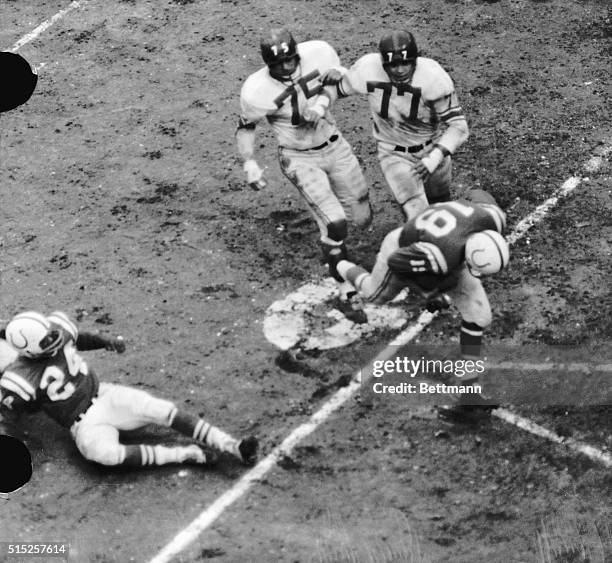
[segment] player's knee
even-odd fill
[[[478,323],[483,329],[488,327],[491,325],[492,321],[492,315],[490,310],[484,314],[483,315],[479,323]]]
[[[346,237],[348,233],[347,224],[345,219],[340,219],[331,222],[327,224],[327,235],[330,239],[338,242],[342,242]]]
[[[411,219],[427,208],[428,204],[426,196],[423,194],[418,194],[405,201],[402,205],[402,209],[404,213],[406,220],[407,221]]]
[[[88,460],[106,466],[113,466],[121,464],[125,455],[124,450],[124,446],[118,443],[112,443],[101,441],[94,437],[80,441],[77,446],[82,455]]]
[[[492,314],[490,308],[483,308],[471,315],[469,319],[464,316],[463,320],[470,323],[474,323],[484,329],[491,325],[492,319]]]
[[[150,395],[142,406],[142,416],[146,421],[165,426],[170,426],[171,418],[171,414],[175,411],[176,407],[173,402],[155,397]]]

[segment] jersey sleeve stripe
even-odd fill
[[[0,380],[3,381],[8,379],[19,385],[26,391],[32,395],[36,395],[36,390],[34,386],[26,379],[20,375],[12,371],[5,371]]]
[[[78,330],[76,326],[64,313],[60,312],[54,312],[47,317],[48,320],[55,323],[63,328],[72,335],[75,341],[78,335]]]
[[[453,108],[449,110],[444,112],[439,115],[440,120],[446,122],[450,121],[454,119],[466,119],[461,108]]]
[[[5,372],[0,380],[0,386],[9,391],[19,396],[26,401],[29,401],[35,398],[35,391],[27,382],[22,380],[21,382],[10,377],[10,375],[16,375],[9,372]],[[27,386],[21,386],[24,382]]]
[[[432,243],[426,242],[421,241],[414,244],[414,246],[428,255],[432,257],[431,264],[432,262],[432,266],[437,266],[438,270],[439,271],[435,273],[440,273],[444,274],[448,273],[448,265],[446,260],[442,252],[438,246]]]

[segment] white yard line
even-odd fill
[[[354,376],[348,386],[340,388],[308,421],[295,428],[276,448],[236,482],[236,484],[219,497],[185,528],[174,537],[149,563],[161,563],[168,562],[190,544],[220,516],[225,509],[242,496],[271,470],[283,456],[289,455],[295,446],[303,439],[312,433],[361,388],[361,369]],[[420,333],[433,317],[429,312],[423,312],[416,324],[401,333],[401,343],[407,343]],[[397,346],[395,342],[388,345],[374,360],[387,360],[395,355]]]
[[[201,512],[199,516],[173,538],[149,563],[166,563],[196,540],[199,535],[214,523],[226,508],[247,493],[249,489],[270,471],[284,455],[289,455],[294,447],[304,438],[312,433],[360,389],[362,380],[362,370],[358,370],[349,385],[340,389],[306,422],[294,429],[281,444],[244,475],[228,490],[215,501]],[[549,440],[562,444],[607,466],[612,468],[612,460],[610,456],[594,447],[569,439],[565,439],[538,425],[505,409],[494,410],[494,415],[504,421]],[[580,183],[583,178],[573,177],[565,181],[561,187],[547,200],[521,221],[507,238],[511,244],[516,242],[534,225],[543,219],[550,209],[556,205],[559,199],[571,193]],[[389,359],[395,355],[397,348],[411,341],[433,320],[434,315],[424,311],[419,317],[416,323],[400,333],[373,361]],[[591,174],[601,167],[604,159],[612,150],[612,145],[606,145],[600,156],[592,157],[584,167]]]
[[[585,455],[591,459],[600,463],[609,468],[612,468],[612,455],[602,451],[592,446],[573,439],[569,437],[565,438],[543,427],[528,419],[503,408],[498,408],[491,413],[497,418],[533,434],[551,441],[564,445],[569,449],[575,452]]]
[[[17,41],[8,51],[14,53],[18,51],[21,47],[37,38],[42,33],[60,19],[73,10],[80,7],[82,3],[76,0],[72,2],[65,8],[61,10],[51,17],[43,22],[37,27]]]

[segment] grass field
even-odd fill
[[[129,384],[175,400],[237,435],[258,434],[266,463],[242,490],[247,470],[226,460],[215,470],[174,467],[128,471],[108,471],[83,461],[67,433],[41,416],[24,417],[22,424],[36,467],[31,483],[0,504],[0,541],[69,541],[72,561],[150,561],[202,514],[212,514],[205,530],[194,532],[171,560],[235,562],[603,562],[612,559],[611,518],[612,479],[605,463],[494,417],[489,424],[470,429],[448,426],[418,401],[365,400],[355,391],[334,411],[325,406],[347,390],[355,373],[389,344],[399,331],[381,328],[345,347],[303,353],[298,370],[279,368],[277,348],[265,338],[262,328],[268,306],[310,282],[319,283],[327,274],[318,262],[317,230],[276,164],[274,140],[266,126],[259,130],[258,161],[268,167],[269,187],[256,195],[245,187],[233,140],[241,83],[260,66],[259,35],[271,25],[287,24],[299,40],[324,39],[337,49],[345,66],[374,48],[382,30],[399,26],[413,28],[422,50],[450,71],[470,125],[471,137],[454,158],[455,195],[473,185],[488,189],[508,212],[510,233],[573,177],[577,184],[513,242],[511,268],[485,283],[495,314],[486,342],[522,360],[528,346],[547,354],[576,349],[583,360],[610,364],[612,298],[609,290],[611,245],[610,11],[604,0],[452,0],[402,2],[177,0],[5,1],[0,8],[0,47],[6,51],[26,37],[17,50],[39,70],[38,88],[26,106],[0,117],[0,182],[3,192],[2,319],[26,308],[67,311],[84,329],[124,335],[129,347],[123,356],[92,352],[86,358],[102,379]],[[609,377],[588,373],[541,382],[538,388],[548,401],[503,406],[560,436],[584,443],[609,457],[612,444]],[[339,100],[334,111],[341,130],[360,158],[370,185],[375,217],[371,231],[349,233],[355,259],[371,266],[381,239],[402,220],[378,168],[365,99]],[[426,323],[396,355],[410,355],[420,346],[456,348],[458,317],[452,309]],[[275,448],[322,409],[329,415],[285,452]],[[172,433],[151,429],[127,436],[128,441],[175,442]],[[571,383],[577,395],[560,403],[555,394]],[[409,331],[420,313],[418,304],[407,303]],[[232,503],[208,513],[228,491],[237,491]],[[316,311],[320,322],[332,305],[322,303]],[[53,25],[33,36],[27,36],[45,20]]]

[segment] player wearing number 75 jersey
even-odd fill
[[[461,315],[460,346],[463,359],[477,359],[481,353],[483,330],[491,323],[492,315],[488,298],[479,277],[496,273],[509,263],[509,246],[501,234],[505,226],[505,213],[499,208],[491,195],[481,190],[469,190],[464,199],[431,205],[414,217],[403,226],[393,230],[383,240],[372,273],[338,256],[329,263],[330,268],[355,286],[361,295],[373,302],[382,303],[393,299],[403,288],[408,287],[427,300],[429,311],[448,307],[448,295]]]
[[[3,332],[6,339],[0,348],[0,414],[0,431],[3,419],[10,420],[23,411],[41,410],[62,426],[69,428],[79,450],[88,460],[105,465],[141,466],[188,462],[207,464],[217,457],[214,452],[205,452],[200,445],[231,453],[247,464],[255,461],[258,440],[252,437],[239,441],[202,419],[178,409],[172,402],[154,397],[147,392],[120,385],[101,382],[77,351],[105,348],[121,353],[126,349],[122,338],[111,339],[90,333],[79,333],[76,326],[66,314],[57,311],[47,316],[31,310],[14,316]],[[122,445],[119,440],[119,431],[139,428],[149,424],[155,424],[171,428],[193,439],[196,445],[169,447],[158,445]],[[7,352],[6,342],[13,349]]]
[[[351,148],[338,129],[329,108],[337,96],[336,87],[323,87],[320,79],[322,74],[333,68],[341,68],[337,53],[327,42],[315,40],[297,44],[291,33],[284,29],[274,29],[261,40],[262,56],[267,65],[248,77],[241,90],[241,114],[236,134],[237,148],[243,161],[248,184],[255,189],[264,186],[263,171],[254,159],[255,127],[259,121],[266,119],[275,133],[279,146],[278,153],[281,170],[300,193],[318,225],[324,257],[331,248],[337,248],[346,256],[347,219],[363,229],[371,223],[371,212],[367,185],[358,161]]]
[[[379,53],[370,53],[358,59],[348,71],[330,70],[323,78],[324,84],[336,84],[340,97],[355,94],[367,95],[373,122],[373,134],[378,146],[378,156],[385,179],[408,220],[430,203],[450,200],[451,156],[468,138],[468,126],[458,101],[453,82],[445,70],[434,60],[420,56],[414,36],[406,30],[385,33],[379,43]]]

